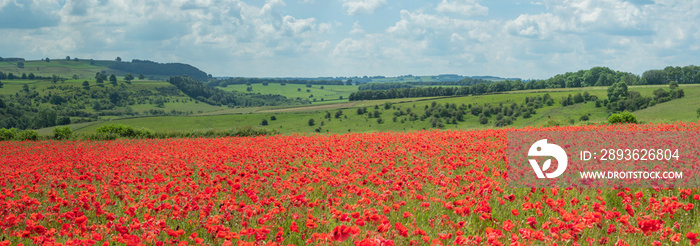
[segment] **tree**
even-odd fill
[[[87,80],[82,83],[83,88],[87,90],[88,89],[90,88],[89,83]]]
[[[29,73],[28,75],[28,79],[32,80],[36,78],[36,77],[33,73]]]
[[[27,79],[27,74],[26,73],[22,73],[21,79],[22,78],[23,79]]]
[[[53,133],[54,131],[54,138],[58,140],[62,140],[70,138],[72,134],[72,130],[67,126],[63,126],[65,127],[58,127],[54,128]]]
[[[607,91],[608,93],[608,97],[610,102],[614,102],[620,99],[627,97],[628,93],[627,83],[623,82],[618,82],[609,87]]]
[[[142,74],[139,74],[138,77],[139,80],[142,80],[146,77]]]
[[[156,107],[163,108],[165,107],[164,102],[165,104],[165,100],[162,97],[158,97],[155,101]]]
[[[0,88],[3,88],[4,84],[3,85],[2,81],[0,81]]]
[[[115,59],[117,62],[121,62],[123,60],[119,57],[118,57]]]
[[[270,120],[275,121],[276,119],[276,115],[275,117],[274,115],[270,117]]]
[[[315,125],[315,120],[312,118],[308,120],[308,125],[311,126]]]
[[[76,74],[75,73],[72,77],[72,79],[77,80],[79,79],[79,76]]]
[[[267,119],[263,119],[261,123],[262,126],[267,126],[268,124],[268,123]]]
[[[79,62],[79,59],[77,57],[73,59],[75,62]]]
[[[647,70],[649,71],[645,71],[642,75],[642,80],[644,84],[665,84],[668,82],[668,78],[666,74],[666,71],[662,70]]]
[[[624,111],[624,112],[616,114],[611,115],[608,119],[608,122],[612,124],[619,123],[637,123],[637,121],[636,116],[635,116],[631,113],[627,111]]]
[[[50,62],[50,60],[47,56],[44,61],[46,62]]]
[[[134,79],[134,76],[130,73],[128,73],[124,78],[124,80],[129,84],[132,82],[130,81]]]
[[[669,83],[669,87],[670,89],[674,89],[678,87],[678,83],[674,81],[670,81]]]
[[[70,56],[66,56],[65,60],[66,58],[66,61],[70,61],[71,60]]]
[[[112,84],[116,86],[117,82],[117,78],[115,74],[111,74],[109,78],[109,80]]]
[[[21,61],[17,63],[17,67],[20,68],[24,68],[25,65],[23,61],[22,63]]]
[[[49,101],[52,104],[56,105],[60,105],[66,101],[64,98],[58,95],[54,94],[55,95],[52,95]]]
[[[95,63],[93,59],[91,59],[89,64],[91,65],[95,65]]]

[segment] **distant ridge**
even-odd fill
[[[109,68],[135,74],[148,74],[162,76],[175,76],[186,75],[192,78],[203,81],[209,79],[207,73],[189,64],[177,63],[159,63],[147,60],[143,60],[133,59],[132,62],[115,62],[109,65]]]

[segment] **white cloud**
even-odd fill
[[[376,9],[386,4],[386,0],[343,0],[343,6],[346,10],[347,14],[351,15],[366,14],[373,14]]]
[[[359,22],[360,21],[357,21],[353,23],[353,26],[350,32],[348,33],[353,34],[364,34],[365,32]]]
[[[484,6],[480,5],[478,0],[442,0],[436,8],[436,11],[443,13],[453,13],[462,15],[467,16],[482,16],[488,14],[488,8]]]
[[[0,32],[14,39],[0,39],[0,53],[4,56],[25,57],[29,59],[71,57],[103,59],[112,59],[116,57],[190,63],[216,75],[268,76],[381,75],[454,73],[474,75],[486,74],[528,78],[543,78],[557,73],[597,66],[605,66],[640,73],[647,69],[695,63],[700,52],[700,1],[590,0],[538,0],[520,5],[512,3],[510,7],[529,9],[518,15],[502,14],[507,11],[496,5],[488,9],[478,0],[441,0],[432,5],[407,1],[365,0],[324,1],[302,0],[289,1],[275,0],[258,1],[236,0],[115,1],[93,0],[54,0],[0,0],[0,21]],[[312,3],[322,11],[307,11]],[[376,13],[370,17],[358,15]]]

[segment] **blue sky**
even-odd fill
[[[113,59],[119,56],[125,60],[137,59],[188,63],[216,76],[274,77],[361,76],[431,75],[449,73],[474,76],[481,75],[528,78],[547,78],[556,74],[599,66],[640,74],[647,70],[671,66],[698,65],[700,54],[700,1],[602,0],[564,1],[544,0],[521,1],[438,0],[428,1],[406,0],[175,0],[171,1],[115,0],[0,0],[0,56],[32,59],[76,57],[80,58]]]

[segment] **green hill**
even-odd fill
[[[2,59],[0,62],[0,72],[7,74],[11,73],[19,78],[24,74],[45,77],[51,77],[55,75],[62,78],[73,78],[77,75],[77,79],[89,79],[94,78],[96,73],[114,74],[118,76],[124,76],[131,72],[135,76],[142,74],[147,78],[154,80],[160,79],[164,80],[171,76],[187,75],[190,77],[202,80],[208,79],[208,75],[204,72],[193,66],[187,64],[177,63],[158,63],[150,61],[133,59],[131,62],[121,61],[96,60],[70,59],[49,59],[49,61],[41,60],[24,61],[17,59]]]

